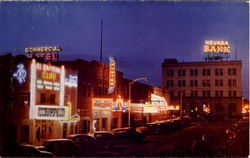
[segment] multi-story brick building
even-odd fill
[[[179,62],[175,59],[165,59],[162,65],[162,87],[170,96],[170,104],[174,105],[178,105],[182,106],[182,110],[179,111],[183,114],[200,115],[209,112],[205,109],[210,109],[210,114],[215,115],[237,116],[241,116],[242,91],[241,86],[241,68],[242,64],[241,61],[215,61],[193,62]]]
[[[108,65],[95,61],[88,62],[80,59],[75,61],[65,61],[60,63],[63,64],[67,67],[78,70],[78,106],[80,113],[81,118],[80,125],[80,133],[85,133],[92,132],[100,130],[105,130],[109,131],[114,128],[128,126],[128,110],[117,111],[113,110],[97,110],[93,107],[95,103],[100,102],[109,102],[110,105],[106,104],[105,106],[115,106],[115,103],[119,97],[123,100],[124,106],[128,106],[129,94],[129,83],[133,81],[123,78],[123,72],[116,71],[116,86],[114,92],[108,95],[109,81],[109,65]],[[131,103],[138,103],[144,104],[150,101],[151,97],[151,94],[158,93],[156,94],[162,96],[161,88],[154,87],[137,82],[131,86]],[[140,113],[135,112],[131,108],[131,126],[137,126],[142,124],[148,121],[153,121],[155,118],[149,119],[145,119],[151,114],[144,114],[142,110]]]

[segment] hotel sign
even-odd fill
[[[57,46],[53,46],[55,47],[43,47],[29,48],[25,48],[25,52],[28,53],[27,56],[28,58],[32,58],[34,57],[39,58],[43,58],[47,61],[58,61],[59,57],[59,54],[58,53],[62,51],[62,48]]]
[[[228,43],[228,41],[218,41],[206,40],[204,46],[203,54],[202,56],[207,58],[210,59],[217,59],[226,58],[230,57],[230,47]]]

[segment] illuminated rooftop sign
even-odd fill
[[[210,59],[217,59],[226,58],[230,57],[230,47],[228,43],[228,41],[218,41],[206,40],[204,46],[203,54],[202,56],[207,58]]]
[[[109,58],[110,62],[109,67],[109,85],[108,94],[114,93],[113,92],[115,88],[116,80],[116,76],[115,72],[116,74],[115,66],[116,62],[115,64],[115,58],[111,56]]]
[[[43,58],[47,61],[58,61],[59,55],[58,53],[62,51],[62,48],[57,46],[53,46],[55,47],[43,47],[29,48],[25,48],[25,52],[28,53],[27,56],[28,58],[32,58],[34,57],[39,58]]]
[[[17,66],[17,70],[13,73],[13,77],[17,79],[20,84],[24,83],[26,81],[27,71],[25,69],[23,64],[18,64]]]

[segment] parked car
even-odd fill
[[[25,145],[20,145],[16,146],[15,150],[13,154],[15,154],[12,156],[17,157],[53,157],[53,154],[51,152],[43,151],[40,150],[36,147],[32,145],[27,144]]]
[[[96,152],[98,145],[97,147],[97,142],[96,138],[93,137],[93,136],[86,134],[74,134],[76,135],[71,135],[67,137],[74,142],[76,147],[76,149],[78,156],[96,156]]]
[[[142,140],[146,137],[143,134],[138,132],[134,129],[130,127],[127,127],[123,128],[116,128],[112,130],[112,134],[114,135],[115,142],[120,144],[121,143],[129,143],[133,142],[140,143],[144,141]]]
[[[74,142],[68,139],[49,139],[51,140],[46,140],[43,144],[39,149],[42,150],[48,151],[53,153],[56,157],[69,157],[76,156],[76,153],[75,146]]]
[[[96,138],[97,142],[98,149],[110,149],[110,150],[114,149],[115,139],[113,135],[109,132],[105,131],[98,131],[94,133],[94,137]]]
[[[159,128],[159,124],[155,123],[148,123],[143,126],[139,127],[138,128],[137,126],[136,131],[146,135],[157,134],[160,127]]]

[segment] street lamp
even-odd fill
[[[138,78],[129,83],[129,107],[128,111],[129,109],[128,118],[128,125],[130,128],[130,119],[131,105],[131,88],[132,84],[139,80],[145,80],[147,82],[148,81],[147,77],[143,77],[145,78]]]

